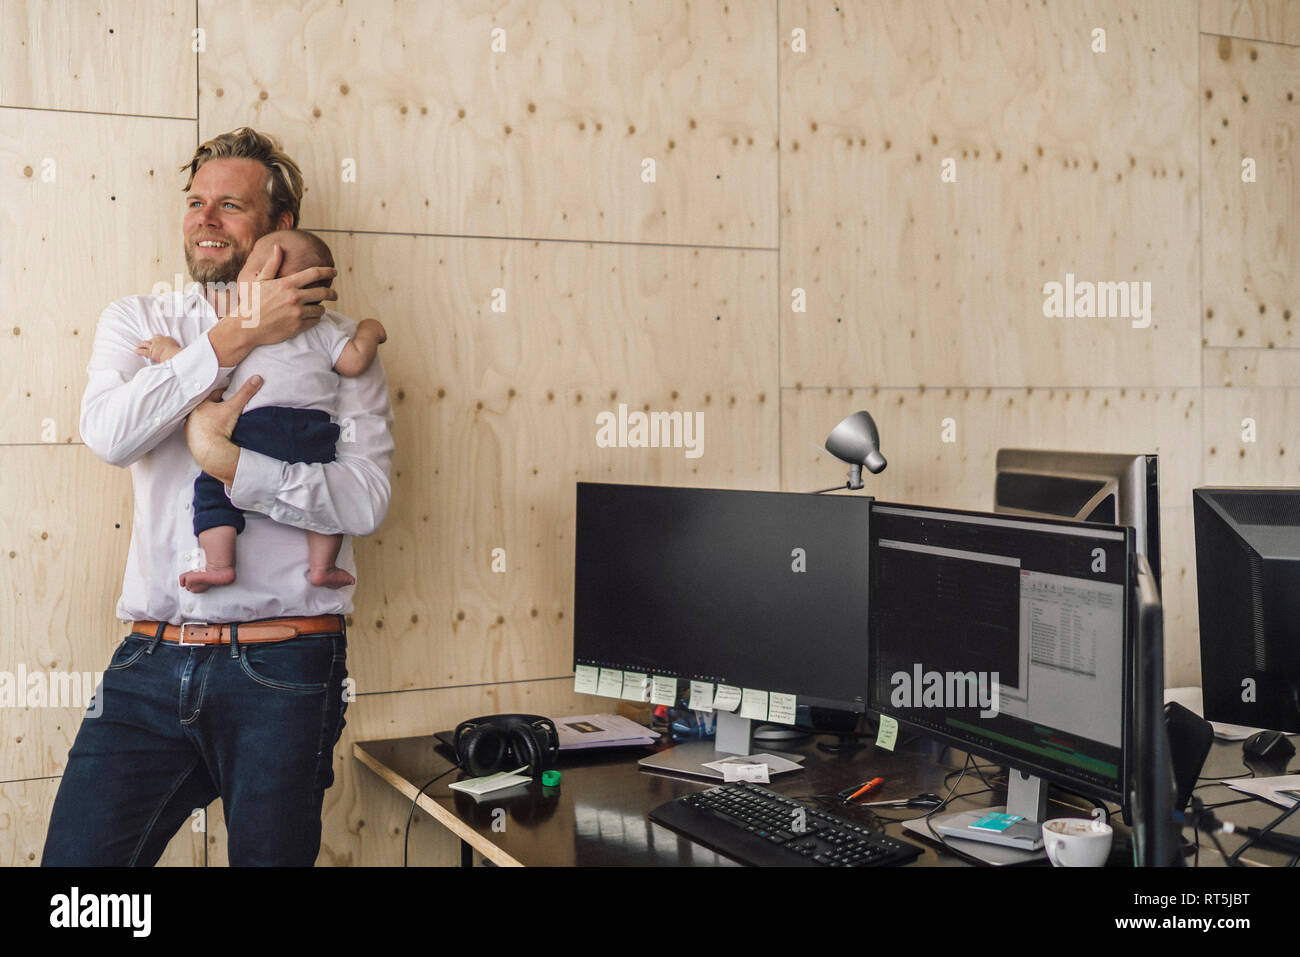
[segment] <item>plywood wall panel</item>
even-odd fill
[[[1206,33],[1293,44],[1300,44],[1300,6],[1292,0],[1200,0],[1200,28]]]
[[[194,118],[196,106],[195,6],[190,0],[8,0],[0,6],[0,106],[105,112]]]
[[[1167,667],[1171,674],[1186,680],[1195,648],[1194,557],[1188,550],[1191,489],[1201,483],[1199,448],[1202,415],[1199,390],[1088,389],[1084,390],[840,389],[786,390],[783,400],[783,487],[794,491],[824,488],[845,480],[848,468],[820,447],[831,428],[852,411],[868,409],[879,426],[882,452],[890,463],[882,474],[864,476],[865,493],[882,500],[988,511],[993,507],[996,450],[1007,447],[1109,452],[1156,452],[1159,456]],[[943,442],[944,419],[952,419],[957,442]],[[1162,534],[1166,527],[1177,529],[1172,535]]]
[[[181,233],[184,199],[176,167],[193,153],[193,123],[182,121],[9,109],[0,109],[0,172],[4,201],[0,203],[0,301],[8,306],[0,338],[0,368],[6,371],[0,390],[0,443],[80,442],[79,413],[98,317],[118,297],[150,292],[160,281],[175,286],[177,273],[185,274]]]
[[[310,186],[303,216],[308,226],[409,232],[775,247],[776,241],[776,93],[772,73],[775,15],[771,3],[755,0],[719,4],[664,0],[617,5],[536,1],[489,9],[480,4],[403,1],[383,6],[314,0],[293,8],[254,3],[203,3],[198,8],[211,51],[200,62],[200,131],[203,139],[245,124],[276,134],[302,165]],[[656,182],[642,182],[643,159],[656,161]],[[351,160],[356,179],[345,182],[344,167]]]
[[[1205,385],[1223,387],[1300,388],[1300,350],[1226,349],[1206,348],[1204,352]]]
[[[888,468],[878,475],[865,477],[867,493],[883,499],[986,510],[992,508],[996,451],[1007,447],[1160,454],[1161,503],[1168,506],[1189,506],[1191,490],[1200,480],[1200,461],[1197,449],[1201,425],[1199,390],[1101,389],[944,389],[786,390],[783,402],[783,435],[784,487],[791,490],[824,488],[846,478],[847,467],[821,448],[827,434],[843,417],[861,408],[870,412],[877,423]],[[951,418],[957,441],[943,442],[945,423]]]
[[[1219,388],[1205,388],[1205,435],[1204,461],[1205,485],[1300,486],[1300,389],[1252,388],[1247,387]]]
[[[0,782],[0,867],[39,866],[43,850],[49,817],[58,785],[58,778],[45,778],[33,780]]]
[[[782,51],[782,384],[812,386],[1196,385],[1197,381],[1196,10],[1190,3],[1020,4],[919,2],[898,9],[887,4],[781,5],[782,30],[807,29],[809,52]],[[1134,317],[1070,319],[1043,316],[1045,282],[1065,282],[1068,273],[1080,280],[1151,282],[1151,325],[1133,329]],[[1091,52],[1091,30],[1107,29],[1107,53]],[[791,293],[806,291],[807,313],[792,312]],[[944,161],[952,160],[956,182],[941,181]]]
[[[434,687],[471,681],[550,677],[569,672],[575,482],[584,480],[774,489],[778,475],[774,253],[587,244],[455,240],[327,234],[342,273],[340,307],[351,316],[381,316],[391,335],[381,352],[395,406],[394,494],[386,522],[376,537],[356,542],[360,582],[355,615],[383,640],[358,648],[354,671],[361,691]],[[680,412],[703,424],[696,458],[687,447],[603,448],[597,445],[597,415],[630,412]],[[493,289],[504,289],[506,312],[492,312]],[[506,570],[493,571],[498,547]]]
[[[83,445],[52,447],[23,445],[0,447],[0,581],[0,672],[36,674],[101,672],[125,632],[113,614],[121,587],[132,521],[129,473],[101,462]],[[61,707],[0,707],[0,781],[61,773],[84,710],[84,701]]]
[[[1201,40],[1201,124],[1202,184],[1205,225],[1204,337],[1209,346],[1300,347],[1300,236],[1296,225],[1300,220],[1300,49],[1206,35]],[[1253,172],[1242,168],[1247,160],[1254,162]]]
[[[1165,686],[1170,687],[1200,686],[1201,681],[1199,636],[1199,617],[1193,513],[1189,498],[1186,503],[1160,509],[1160,526],[1162,549],[1162,599],[1164,615],[1165,666]]]

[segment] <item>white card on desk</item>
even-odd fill
[[[490,775],[453,782],[448,786],[453,789],[477,796],[521,784],[526,784],[532,781],[531,777],[514,772],[498,772]]]

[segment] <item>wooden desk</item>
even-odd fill
[[[534,780],[522,795],[479,802],[447,786],[462,775],[455,770],[421,794],[418,805],[462,840],[462,864],[471,862],[473,849],[497,865],[586,866],[735,866],[733,862],[648,820],[649,811],[668,800],[713,786],[716,782],[656,774],[640,770],[636,761],[651,749],[567,751],[560,756],[561,786],[549,790]],[[814,745],[820,738],[769,749],[804,753],[805,770],[775,777],[769,788],[876,828],[882,821],[871,809],[840,806],[835,794],[843,788],[878,776],[886,779],[874,800],[905,798],[927,791],[945,795],[956,775],[945,784],[945,775],[960,770],[965,754],[942,750],[924,739],[899,744],[898,752],[889,752],[869,746],[851,756],[828,755]],[[431,736],[354,743],[354,756],[411,801],[421,785],[453,765]],[[885,823],[885,832],[925,848],[917,863],[923,866],[963,866],[967,861],[903,830],[901,823]],[[995,805],[1000,796],[986,791],[980,778],[969,771],[959,788],[950,810]],[[1131,860],[1126,830],[1119,821],[1112,862]],[[1052,816],[1087,816],[1087,804],[1052,807]],[[917,809],[879,809],[881,817],[908,818],[925,815]]]

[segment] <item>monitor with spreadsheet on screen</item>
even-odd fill
[[[1131,659],[1132,529],[885,503],[873,504],[870,616],[871,709],[924,733],[1012,767],[1008,800],[1010,813],[1041,822],[1048,781],[1090,796],[1125,803]]]

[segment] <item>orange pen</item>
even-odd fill
[[[884,783],[883,777],[876,777],[865,784],[846,799],[846,801],[850,802],[863,795],[871,793]]]

